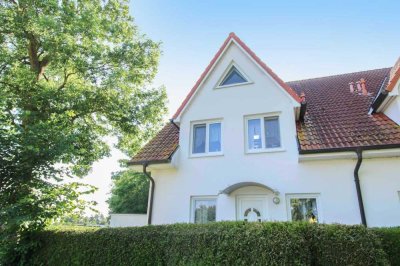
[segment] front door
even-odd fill
[[[251,222],[255,222],[259,221],[259,222],[267,220],[267,197],[260,195],[238,195],[237,198],[237,220],[247,221]]]

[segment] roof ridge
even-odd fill
[[[386,69],[388,70],[392,68],[390,67],[383,67],[385,68],[380,68],[367,70],[351,72],[347,73],[336,74],[327,76],[317,77],[305,79],[297,80],[288,81],[285,83],[290,83],[301,82],[305,81],[321,79],[333,77],[356,74],[366,72],[382,70]]]

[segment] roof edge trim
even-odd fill
[[[386,145],[382,145],[362,146],[349,147],[339,148],[330,148],[326,149],[306,150],[299,150],[299,154],[301,155],[312,154],[325,153],[342,152],[346,152],[360,150],[376,150],[391,149],[400,148],[400,144],[390,144]]]

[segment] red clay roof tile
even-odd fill
[[[168,123],[157,133],[155,137],[148,142],[135,156],[131,159],[130,164],[142,164],[148,162],[165,162],[169,160],[178,147],[179,143],[179,129],[173,123]]]
[[[379,91],[390,71],[390,68],[380,69],[325,77],[298,81],[288,82],[288,85],[294,89],[298,94],[304,92],[307,100],[307,111],[303,121],[297,121],[297,133],[299,145],[299,149],[301,153],[313,152],[320,150],[336,150],[360,147],[368,147],[394,145],[400,145],[400,127],[383,113],[369,115],[368,112],[372,102]],[[351,93],[349,83],[358,81],[363,78],[366,80],[367,87],[369,94],[365,95],[357,92]]]

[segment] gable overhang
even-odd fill
[[[293,89],[291,88],[281,79],[251,50],[248,46],[233,33],[230,33],[228,37],[213,58],[182,103],[172,118],[175,122],[179,123],[182,115],[193,100],[199,89],[204,83],[212,72],[212,71],[225,53],[227,51],[231,44],[235,44],[244,54],[248,56],[250,60],[258,66],[262,72],[268,76],[277,86],[281,88],[284,93],[290,98],[296,111],[296,119],[298,118],[299,108],[300,110],[301,99]]]

